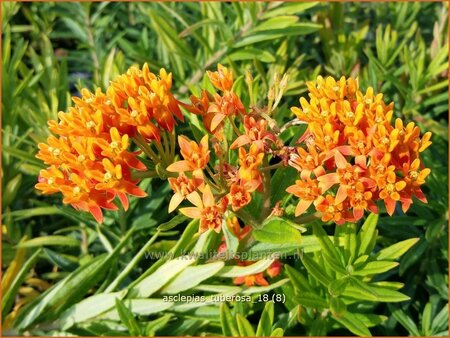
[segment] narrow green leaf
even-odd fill
[[[18,247],[27,248],[33,247],[50,246],[80,246],[80,241],[74,238],[65,236],[44,236],[40,237],[34,238],[24,242],[17,245]]]
[[[240,335],[246,337],[255,336],[255,333],[253,328],[248,320],[243,316],[239,313],[236,316],[237,324]]]
[[[175,277],[170,283],[163,287],[161,291],[163,293],[173,294],[181,292],[192,288],[196,286],[205,280],[213,276],[220,270],[224,267],[224,262],[220,261],[196,266],[188,267]]]
[[[134,317],[132,312],[126,307],[120,299],[116,298],[115,305],[116,303],[116,308],[119,315],[121,321],[128,329],[131,336],[139,336],[141,335],[140,330],[140,328]]]
[[[375,256],[377,260],[393,260],[398,258],[404,254],[406,252],[419,241],[419,238],[410,238],[412,239],[405,240],[392,245],[379,251],[376,256]]]
[[[242,276],[252,275],[261,272],[265,270],[273,263],[274,259],[268,260],[261,260],[248,266],[226,266],[221,269],[217,275],[221,277],[225,277],[232,278]]]
[[[144,279],[130,290],[131,296],[138,298],[146,298],[150,296],[161,288],[165,285],[174,277],[190,265],[196,261],[196,258],[195,258],[185,256],[169,261],[165,263],[161,266],[149,276]]]
[[[371,213],[367,218],[357,236],[359,244],[360,242],[358,253],[358,257],[365,254],[369,254],[371,250],[370,245],[373,240],[375,235],[376,227],[378,220],[378,214]]]
[[[265,305],[264,310],[263,310],[257,327],[256,336],[269,336],[271,332],[274,318],[274,303],[272,302],[267,302]]]
[[[347,312],[346,313],[340,316],[336,316],[334,315],[332,316],[334,320],[343,325],[354,334],[361,336],[370,337],[371,335],[370,331],[368,329],[354,314]]]
[[[326,286],[328,286],[331,281],[332,281],[331,277],[329,277],[324,269],[311,258],[307,255],[305,253],[301,259],[303,264],[310,274],[314,277],[322,284]]]
[[[239,333],[237,328],[237,324],[231,313],[231,312],[226,303],[221,303],[220,306],[220,320],[222,328],[222,332],[224,336],[231,336],[235,337],[239,336]]]
[[[369,262],[364,264],[361,268],[357,270],[352,272],[352,275],[356,275],[363,276],[372,275],[382,273],[390,270],[398,266],[400,264],[396,262],[386,261],[372,261],[374,262]]]

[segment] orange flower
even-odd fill
[[[60,191],[60,187],[66,183],[66,179],[64,173],[60,170],[54,165],[53,165],[48,168],[41,170],[38,179],[39,183],[37,183],[35,187],[39,190],[41,190],[43,194],[52,194]]]
[[[201,176],[190,178],[188,178],[182,171],[177,178],[170,177],[168,180],[170,186],[174,192],[175,192],[170,201],[168,211],[169,213],[173,211],[178,207],[180,203],[194,192],[195,192],[197,188],[201,188],[204,182]]]
[[[218,233],[221,231],[223,215],[226,209],[228,203],[227,198],[223,198],[218,204],[215,203],[215,199],[210,187],[207,184],[203,192],[203,196],[202,199],[196,191],[187,196],[187,198],[195,207],[180,208],[180,212],[189,217],[195,219],[200,219],[200,225],[199,230],[201,233],[211,229]]]
[[[319,153],[313,145],[308,146],[308,150],[301,148],[297,148],[297,154],[293,154],[290,156],[289,165],[293,167],[298,170],[301,174],[302,179],[305,179],[311,176],[313,172],[317,178],[325,173],[324,169],[322,165],[329,156],[324,153]]]
[[[184,136],[179,136],[178,139],[181,155],[183,156],[184,160],[179,161],[172,164],[167,167],[167,170],[173,172],[198,171],[204,169],[208,164],[210,157],[210,152],[208,146],[208,137],[206,134],[201,140],[199,144],[191,140]]]
[[[256,144],[252,144],[249,149],[248,154],[243,147],[239,148],[239,162],[240,166],[238,170],[238,176],[243,182],[253,186],[259,187],[262,182],[262,177],[260,172],[258,168],[261,164],[264,157],[264,154],[260,148]]]
[[[263,119],[256,120],[253,116],[244,116],[244,122],[245,134],[237,137],[230,147],[230,149],[235,149],[243,146],[250,143],[258,143],[258,147],[264,148],[264,141],[269,140],[275,143],[277,140],[276,136],[272,133],[267,131],[268,125],[267,120]]]
[[[100,191],[105,190],[113,195],[117,195],[126,210],[128,209],[128,199],[126,193],[138,197],[144,197],[148,195],[136,185],[137,180],[131,180],[131,176],[128,171],[124,171],[125,167],[119,164],[115,164],[105,157],[102,161],[103,169],[102,171],[96,170],[86,174],[99,182],[95,185],[95,189]]]
[[[372,199],[373,195],[371,191],[368,191],[365,185],[361,182],[356,182],[353,189],[348,189],[347,193],[350,200],[350,205],[353,209],[353,215],[356,221],[362,218],[365,210],[369,210],[377,214],[378,210]]]
[[[215,72],[207,71],[207,74],[211,82],[217,89],[225,92],[226,91],[230,91],[232,87],[233,83],[233,75],[231,71],[227,68],[225,67],[220,64],[218,64],[218,71]]]
[[[70,144],[66,138],[62,138],[58,139],[53,136],[49,136],[47,140],[48,144],[44,143],[39,143],[38,146],[40,150],[36,156],[37,158],[42,160],[45,164],[54,165],[60,165],[64,163],[64,159],[63,155],[71,150]]]
[[[322,221],[327,222],[332,220],[338,224],[344,223],[343,212],[343,203],[335,203],[335,198],[331,195],[326,195],[325,197],[321,196],[318,199],[316,210],[322,213]]]
[[[127,134],[120,136],[118,129],[114,127],[110,129],[110,140],[102,139],[97,139],[96,142],[98,146],[102,149],[101,154],[102,155],[110,159],[119,163],[123,163],[127,165],[132,168],[139,170],[146,170],[145,165],[137,159],[137,153],[131,153],[126,150],[129,148],[129,137]]]
[[[228,199],[230,203],[232,206],[233,211],[236,211],[250,203],[251,199],[251,195],[246,188],[246,187],[240,184],[232,184],[230,188],[230,192],[228,195]]]
[[[304,213],[311,205],[322,193],[321,189],[318,184],[317,180],[313,180],[307,177],[306,181],[300,180],[296,180],[295,185],[292,185],[287,188],[286,191],[300,198],[300,200],[295,210],[295,216],[298,216]]]
[[[395,209],[396,202],[400,200],[400,193],[406,186],[406,182],[402,180],[397,180],[395,176],[389,175],[387,178],[387,182],[380,188],[379,197],[384,200],[388,214],[392,215]]]

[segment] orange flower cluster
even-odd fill
[[[178,140],[181,155],[183,159],[168,166],[166,171],[178,173],[178,178],[169,178],[169,183],[174,193],[169,206],[169,212],[175,210],[184,199],[190,201],[195,207],[181,208],[180,212],[192,218],[200,219],[200,232],[210,229],[221,232],[222,216],[229,205],[234,212],[251,203],[251,192],[263,190],[263,175],[260,169],[266,152],[275,145],[280,146],[280,141],[269,129],[267,120],[255,113],[247,113],[239,97],[232,91],[233,81],[232,72],[219,64],[217,72],[207,72],[210,80],[217,89],[223,92],[223,97],[216,93],[213,101],[210,94],[203,90],[201,99],[191,95],[192,105],[182,105],[190,112],[200,115],[207,130],[213,135],[214,160],[218,160],[219,165],[215,166],[216,173],[212,172],[209,162],[212,160],[208,144],[208,135],[204,136],[199,144],[183,136],[179,136]],[[230,123],[234,129],[236,137],[229,148],[220,141],[224,139],[223,130],[225,123]],[[238,149],[238,165],[231,164],[223,155],[234,149]],[[242,135],[233,121],[235,117],[243,122],[244,132]],[[220,197],[216,199],[213,193],[213,189]],[[201,198],[199,193],[204,194]]]
[[[383,200],[388,213],[392,216],[397,200],[401,203],[404,213],[411,206],[413,196],[426,203],[426,199],[420,187],[430,173],[430,169],[423,167],[419,156],[430,144],[431,132],[426,132],[421,139],[419,128],[412,122],[405,126],[399,118],[391,125],[393,113],[393,103],[387,105],[382,101],[383,94],[375,95],[373,89],[369,87],[365,94],[360,91],[357,80],[343,77],[338,81],[330,77],[325,79],[319,76],[315,83],[307,83],[310,99],[300,98],[301,107],[290,108],[299,120],[308,124],[307,131],[301,140],[306,146],[296,148],[298,153],[291,155],[289,164],[300,172],[300,179],[286,191],[300,198],[295,212],[297,216],[303,213],[312,205],[321,213],[323,222],[332,220],[339,225],[346,221],[355,222],[361,218],[365,210],[377,212],[376,200]]]
[[[218,67],[218,71],[214,72],[207,71],[207,74],[212,84],[220,91],[222,91],[222,95],[216,93],[212,95],[205,90],[202,93],[200,98],[193,95],[190,98],[192,105],[183,105],[187,110],[202,117],[203,123],[208,132],[212,133],[218,140],[223,140],[223,130],[225,117],[232,118],[240,114],[245,114],[246,111],[240,99],[232,90],[233,82],[233,73],[225,67],[219,64]]]
[[[175,123],[174,115],[182,121],[182,116],[177,102],[170,92],[172,76],[162,69],[159,78],[150,72],[146,64],[142,70],[133,67],[113,81],[105,94],[99,88],[94,94],[83,88],[81,98],[73,97],[74,106],[58,114],[59,121],[49,120],[49,129],[60,137],[50,136],[46,142],[38,145],[40,150],[36,157],[42,160],[51,167],[41,171],[36,188],[47,194],[61,192],[64,197],[63,202],[71,205],[76,209],[90,212],[100,224],[103,218],[102,209],[117,210],[117,206],[114,202],[115,196],[119,198],[124,208],[128,208],[128,195],[143,197],[147,194],[136,185],[140,181],[131,177],[131,169],[140,171],[147,170],[138,157],[138,152],[130,151],[130,138],[138,133],[147,139],[159,141],[161,132],[172,131]]]

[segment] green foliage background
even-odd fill
[[[395,115],[407,121],[415,121],[423,131],[433,131],[433,145],[424,155],[424,163],[433,170],[424,188],[429,204],[415,203],[406,216],[399,211],[391,219],[382,214],[378,223],[377,250],[414,236],[421,239],[400,260],[400,266],[380,276],[405,283],[403,290],[412,300],[396,303],[376,305],[370,309],[388,318],[371,331],[378,335],[448,335],[448,299],[448,84],[447,5],[442,3],[218,3],[7,3],[2,4],[2,270],[15,266],[2,280],[3,297],[14,303],[27,303],[86,262],[104,262],[104,253],[109,252],[108,270],[103,280],[88,285],[72,283],[72,293],[63,295],[65,309],[90,294],[106,289],[156,231],[157,226],[169,220],[165,207],[169,198],[168,187],[157,180],[142,182],[151,197],[132,203],[131,211],[108,214],[104,225],[97,225],[89,215],[77,213],[69,207],[62,206],[59,196],[45,197],[38,195],[33,187],[42,164],[34,158],[38,142],[44,141],[49,133],[45,122],[70,105],[70,98],[82,87],[105,87],[114,76],[123,72],[131,65],[147,62],[153,71],[163,67],[173,72],[175,92],[182,101],[203,86],[210,86],[203,74],[220,62],[230,67],[238,74],[235,89],[246,100],[244,73],[249,68],[258,84],[255,89],[262,105],[274,74],[287,72],[290,77],[289,88],[277,115],[278,120],[288,119],[289,109],[306,90],[305,82],[314,79],[317,75],[358,76],[362,87],[373,86],[376,92],[383,92],[386,100],[395,102]],[[218,334],[229,332],[217,320],[219,313],[196,311],[191,318],[175,325],[170,315],[152,317],[143,331],[123,302],[117,301],[116,307],[122,321],[127,323],[125,332],[106,324],[67,332],[84,335],[111,334]],[[260,319],[262,308],[238,309],[239,333],[248,332],[245,316],[255,327]],[[163,251],[172,248],[185,227],[184,223],[165,233],[168,237],[153,244],[152,248]],[[141,260],[120,285],[128,285],[150,267],[153,262]],[[62,327],[47,325],[31,328],[32,335],[61,333]],[[301,335],[313,332],[298,324],[285,329],[285,335]],[[289,321],[286,308],[275,304],[275,322]],[[2,304],[3,321],[14,310],[12,304]],[[328,334],[348,334],[345,328],[331,327]],[[50,311],[61,312],[63,305],[55,303]],[[222,318],[227,318],[228,309],[222,309]],[[273,309],[266,309],[262,316],[270,314]],[[7,331],[18,333],[13,325]]]

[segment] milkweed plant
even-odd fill
[[[123,285],[123,275],[100,294],[107,295],[120,288],[128,292],[117,297],[119,304],[110,303],[95,314],[116,312],[133,316],[147,315],[139,301],[188,293],[204,298],[199,301],[187,302],[167,301],[161,311],[171,313],[207,306],[219,307],[223,335],[281,335],[290,326],[300,323],[310,335],[326,335],[329,331],[344,327],[356,335],[370,336],[369,329],[387,318],[375,313],[376,302],[402,302],[410,298],[400,292],[403,283],[381,280],[380,275],[398,266],[397,259],[416,243],[417,239],[409,239],[376,251],[378,212],[385,212],[394,218],[396,213],[406,213],[415,199],[423,203],[428,202],[421,188],[431,171],[423,165],[420,154],[430,146],[430,131],[421,135],[419,128],[412,122],[406,124],[393,116],[393,103],[385,103],[383,96],[370,87],[363,91],[355,78],[320,77],[306,84],[308,92],[291,111],[291,119],[280,125],[275,118],[289,80],[287,75],[276,76],[266,98],[253,97],[254,80],[249,72],[245,76],[250,102],[245,105],[234,89],[233,71],[219,64],[217,70],[205,72],[212,85],[186,100],[179,99],[172,92],[172,75],[163,69],[154,75],[146,64],[141,68],[133,67],[113,80],[105,91],[83,89],[80,97],[73,97],[73,106],[48,123],[53,135],[40,145],[37,155],[48,167],[40,172],[36,188],[44,194],[62,194],[64,204],[69,204],[79,212],[90,212],[98,223],[103,223],[103,212],[129,208],[129,198],[146,198],[147,194],[140,182],[149,178],[167,180],[172,192],[166,206],[176,225],[190,219],[184,235],[197,241],[192,251],[162,258],[133,285]],[[265,305],[259,325],[255,329],[239,310],[240,306],[248,306],[262,300]],[[82,325],[96,316],[79,318],[80,311],[67,309],[63,318],[66,326]],[[274,307],[283,306],[290,312],[284,323],[274,321]],[[249,296],[244,305],[234,298],[227,302],[215,302],[213,296]],[[182,133],[185,122],[196,123],[196,133]],[[207,251],[215,253],[205,258],[198,255]],[[170,230],[170,224],[160,232]]]

